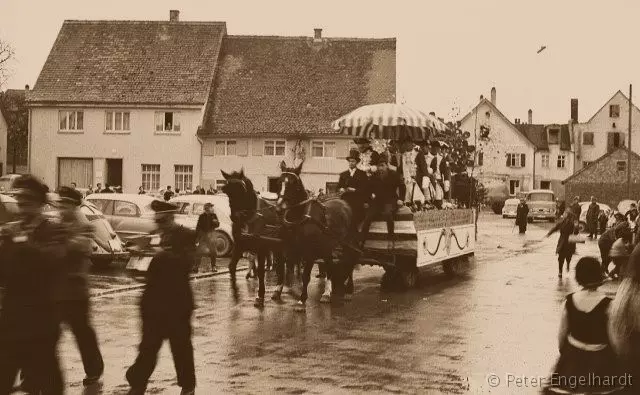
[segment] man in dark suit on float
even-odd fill
[[[357,227],[364,218],[364,206],[366,202],[366,192],[368,180],[367,176],[365,172],[356,167],[360,161],[360,154],[358,150],[352,149],[347,159],[349,168],[339,175],[338,190],[342,195],[342,199],[346,201],[352,209],[353,215],[353,226],[355,231],[357,231]]]

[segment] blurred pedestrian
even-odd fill
[[[82,201],[82,195],[76,190],[62,187],[59,193],[61,200],[60,208],[64,226],[72,227],[72,242],[64,260],[65,277],[60,288],[60,293],[59,297],[62,322],[67,324],[75,337],[81,356],[86,376],[83,381],[84,386],[98,382],[104,371],[103,359],[98,344],[96,334],[91,324],[90,313],[88,274],[90,264],[91,246],[90,235],[94,228],[79,212],[79,206]]]
[[[636,394],[640,391],[639,387],[640,373],[640,246],[636,246],[629,259],[624,278],[619,286],[611,308],[609,330],[611,343],[622,365],[623,371],[630,375],[632,381],[628,388],[628,394]]]
[[[155,368],[158,354],[164,340],[169,340],[177,377],[178,384],[182,389],[181,394],[194,394],[196,384],[193,351],[191,338],[192,334],[191,319],[194,308],[193,295],[189,280],[189,273],[194,260],[195,233],[174,223],[173,213],[178,209],[175,205],[155,200],[152,204],[161,237],[161,246],[163,250],[152,259],[147,272],[147,280],[140,304],[142,323],[142,338],[139,348],[139,353],[134,364],[126,371],[126,378],[131,387],[129,394],[144,394],[150,377]]]
[[[56,292],[60,280],[64,275],[62,269],[62,260],[67,250],[68,234],[60,223],[44,216],[43,209],[47,199],[45,186],[36,178],[28,175],[18,177],[14,184],[19,210],[19,222],[3,231],[0,247],[0,283],[5,289],[0,317],[0,394],[10,394],[18,371],[22,369],[29,372],[30,382],[21,389],[31,393],[60,394],[64,393],[64,384],[56,350],[59,333],[59,316],[56,310]]]
[[[638,216],[638,210],[636,204],[637,203],[631,203],[630,208],[625,214],[625,218],[632,222],[634,222]]]
[[[576,219],[580,220],[579,219],[581,215],[581,211],[582,209],[579,203],[580,198],[579,196],[575,196],[573,202],[573,203],[571,206],[571,210],[573,213]]]
[[[547,233],[546,237],[547,237],[556,232],[560,232],[557,244],[556,252],[558,256],[558,277],[562,279],[562,269],[566,261],[566,271],[569,272],[570,268],[570,262],[572,257],[575,253],[576,248],[575,243],[570,237],[579,234],[579,229],[576,217],[573,210],[567,210],[559,222]]]
[[[75,190],[76,188],[77,190],[77,184],[75,182],[71,182],[70,184],[71,188]]]
[[[623,221],[618,223],[611,228],[604,232],[598,241],[599,248],[601,257],[601,262],[603,274],[607,275],[609,274],[608,267],[611,261],[610,252],[613,245],[621,236],[625,231],[625,229],[631,232],[627,221]]]
[[[519,228],[519,234],[525,234],[527,227],[529,208],[524,198],[521,198],[516,210],[516,219],[515,223]]]
[[[91,184],[90,186],[89,184],[87,191],[87,196],[94,193],[94,191]]]
[[[192,194],[196,195],[194,194],[200,194],[200,186],[198,186],[200,185],[196,186],[192,193]]]
[[[594,196],[591,197],[591,202],[589,206],[586,215],[586,224],[589,234],[588,238],[596,238],[597,240],[598,234],[598,217],[600,210],[600,208]]]
[[[559,198],[556,198],[556,219],[559,219],[563,215],[566,208],[566,205],[564,200],[560,200]]]
[[[171,188],[172,188],[171,186],[167,186],[167,188],[164,193],[163,196],[164,200],[168,202],[174,195],[174,193]]]
[[[607,229],[608,218],[604,210],[600,210],[598,218],[599,232],[600,235],[604,234],[604,233]]]
[[[114,192],[111,188],[111,186],[107,183],[106,185],[105,183],[105,187],[104,189],[99,192],[101,193],[114,193]]]
[[[576,265],[575,278],[581,289],[567,296],[565,301],[558,338],[560,355],[552,373],[548,393],[590,394],[601,393],[611,393],[616,390],[621,390],[622,386],[615,378],[620,377],[621,373],[614,351],[611,347],[607,330],[609,323],[609,311],[611,299],[597,290],[603,281],[600,265],[596,258],[590,257],[582,257]],[[581,378],[594,377],[599,380],[588,380]]]
[[[145,195],[146,193],[146,192],[143,187],[144,186],[140,186],[138,191],[138,195]]]
[[[213,185],[210,184],[209,188],[206,192],[207,195],[214,195],[216,194],[216,190],[214,189]]]
[[[617,279],[621,271],[623,271],[624,267],[629,259],[629,256],[632,249],[632,230],[628,227],[621,227],[619,231],[616,235],[618,237],[612,246],[609,254],[612,260],[613,260],[614,268],[609,275],[612,279]]]
[[[204,212],[199,216],[196,227],[196,238],[198,246],[197,250],[198,253],[195,259],[195,264],[193,269],[194,273],[198,273],[203,254],[208,255],[210,262],[212,272],[217,272],[216,261],[217,255],[216,240],[214,230],[218,228],[220,224],[218,219],[213,209],[213,204],[208,202],[204,206]]]

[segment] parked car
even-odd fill
[[[219,228],[215,230],[217,256],[225,256],[231,253],[233,247],[232,224],[230,217],[230,210],[228,198],[225,194],[218,194],[214,195],[181,195],[173,198],[169,201],[176,204],[180,207],[176,218],[176,222],[195,231],[199,215],[203,213],[204,209],[204,204],[209,203],[213,204],[214,211],[220,223]]]
[[[16,179],[20,177],[20,175],[16,174],[8,174],[0,177],[0,193],[5,194],[7,194],[11,192],[13,188],[13,183],[14,183]]]
[[[516,210],[520,200],[515,198],[511,198],[506,200],[502,209],[502,217],[505,218],[516,218]]]
[[[147,195],[127,194],[96,193],[88,196],[84,199],[95,205],[104,215],[120,238],[126,243],[130,238],[143,235],[147,235],[157,228],[154,219],[155,214],[151,207],[151,202],[157,199]]]
[[[586,217],[589,205],[592,203],[590,202],[580,202],[579,204],[581,208],[581,212],[579,220],[579,226],[580,232],[586,231]],[[602,203],[598,203],[600,210],[604,210],[609,219],[612,215],[612,209],[607,205]]]
[[[93,204],[85,200],[79,207],[79,211],[81,216],[80,220],[85,221],[93,225],[94,229],[92,236],[92,251],[91,260],[93,265],[97,267],[102,268],[109,266],[115,261],[127,258],[129,254],[125,250],[123,241],[119,237],[101,211]],[[49,193],[49,202],[45,207],[45,215],[55,217],[59,215],[56,202],[60,199],[57,194]]]
[[[528,223],[538,219],[553,222],[556,220],[556,205],[554,193],[550,190],[532,190],[525,194],[528,207],[529,205]]]

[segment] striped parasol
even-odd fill
[[[360,107],[333,122],[331,127],[335,130],[340,130],[342,134],[358,137],[378,139],[400,139],[408,137],[414,140],[426,140],[433,132],[444,132],[448,127],[435,117],[402,104],[388,103],[381,103]]]

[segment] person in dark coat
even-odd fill
[[[607,226],[609,218],[607,216],[604,210],[600,210],[598,218],[599,232],[600,235],[605,234],[603,233],[607,230]]]
[[[139,353],[134,364],[126,371],[126,378],[131,386],[130,394],[144,394],[150,377],[155,367],[158,353],[164,340],[169,340],[177,375],[178,384],[182,389],[181,394],[194,394],[196,383],[193,352],[191,318],[195,306],[189,279],[189,273],[194,257],[195,233],[174,223],[173,214],[178,209],[175,205],[155,200],[152,204],[161,236],[161,251],[153,258],[147,272],[147,282],[140,303],[142,323],[142,338],[139,348]]]
[[[363,219],[365,211],[364,206],[366,201],[367,191],[366,192],[368,179],[365,172],[356,167],[360,161],[360,153],[356,150],[352,149],[347,159],[349,168],[340,174],[337,188],[342,195],[342,199],[346,201],[352,209],[353,215],[353,225],[356,232],[358,226]]]
[[[564,200],[560,200],[558,197],[556,200],[556,219],[558,219],[563,216],[565,209],[566,211],[566,204]]]
[[[600,208],[594,196],[591,197],[591,202],[588,208],[586,216],[586,222],[587,228],[589,232],[589,238],[596,238],[597,240],[598,234],[598,217],[600,210]]]
[[[525,234],[527,227],[529,208],[524,198],[522,198],[519,203],[516,210],[516,220],[515,224],[519,227],[519,234]]]
[[[636,204],[637,203],[631,203],[630,208],[625,214],[625,217],[632,222],[635,221],[638,216],[638,210]]]
[[[573,203],[571,206],[571,210],[575,217],[575,218],[579,220],[581,213],[581,207],[579,203],[580,197],[575,195]]]
[[[68,325],[76,339],[81,356],[86,376],[83,381],[83,385],[90,385],[98,381],[104,372],[104,362],[98,344],[97,337],[90,320],[90,312],[88,274],[90,264],[91,246],[90,238],[94,227],[82,217],[78,207],[82,201],[82,196],[78,191],[65,187],[61,187],[59,193],[61,200],[60,206],[63,224],[71,229],[73,236],[70,240],[70,247],[64,260],[65,277],[61,285],[58,297],[62,322]]]
[[[143,187],[144,186],[140,186],[138,192],[139,195],[145,195],[146,193],[146,192]]]
[[[547,237],[556,232],[560,232],[557,244],[556,252],[558,256],[558,277],[562,279],[562,269],[566,261],[566,269],[569,273],[571,259],[575,252],[576,247],[574,242],[570,240],[570,236],[579,234],[579,229],[576,217],[573,210],[568,210],[563,215],[560,221],[547,233],[546,237]]]
[[[171,186],[167,186],[167,188],[163,195],[164,201],[168,202],[173,196],[174,198],[175,193],[171,190]]]
[[[206,191],[206,195],[215,195],[216,193],[216,191],[213,187],[213,185],[210,185],[208,190]],[[204,192],[204,188],[202,191]]]
[[[384,155],[380,155],[377,174],[371,180],[369,190],[371,202],[362,225],[362,247],[367,239],[371,223],[378,216],[382,216],[387,224],[388,235],[390,240],[394,241],[394,215],[398,208],[403,205],[403,201],[400,197],[405,195],[405,185],[398,173],[388,168],[388,158]]]
[[[605,231],[602,235],[598,241],[598,245],[601,257],[601,262],[602,270],[605,275],[609,275],[608,267],[611,261],[609,253],[615,241],[621,237],[626,231],[630,231],[630,227],[628,222],[624,221],[618,223],[611,228]]]
[[[217,272],[216,261],[217,255],[216,242],[214,230],[218,228],[220,224],[218,219],[213,209],[213,204],[208,202],[204,206],[204,212],[199,215],[196,227],[196,239],[199,246],[204,245],[209,252],[210,263],[212,272]],[[194,258],[196,263],[193,270],[196,274],[199,271],[199,267],[203,256],[198,255]]]
[[[62,268],[62,260],[67,251],[67,243],[70,236],[63,225],[58,221],[43,216],[43,207],[47,199],[45,186],[34,177],[26,175],[18,178],[13,185],[20,210],[19,221],[3,229],[0,245],[0,286],[5,287],[0,318],[0,394],[8,394],[12,392],[12,388],[19,370],[28,371],[31,379],[27,388],[21,388],[30,393],[62,394],[65,390],[56,350],[59,334],[59,316],[57,311],[56,292],[64,276]]]

